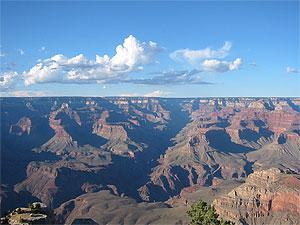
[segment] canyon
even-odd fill
[[[14,208],[33,202],[41,201],[54,211],[58,223],[73,224],[87,223],[98,224],[187,224],[186,210],[196,201],[202,199],[213,205],[221,217],[243,224],[296,224],[300,222],[296,215],[300,213],[299,203],[300,171],[300,98],[259,98],[243,97],[221,98],[163,98],[141,97],[41,97],[37,98],[0,98],[1,112],[1,215]]]

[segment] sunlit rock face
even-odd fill
[[[53,208],[72,201],[85,193],[89,194],[108,191],[116,197],[126,196],[132,200],[149,202],[160,201],[177,204],[185,203],[183,199],[194,194],[198,196],[204,188],[210,188],[211,192],[226,184],[226,190],[231,190],[246,179],[251,179],[253,172],[273,168],[292,173],[299,174],[300,142],[300,99],[296,98],[189,98],[179,99],[136,97],[87,98],[81,97],[47,97],[43,98],[1,98],[1,176],[4,190],[1,199],[1,205],[8,209],[15,206],[11,202],[21,203],[39,200]],[[281,210],[283,198],[272,198],[275,204],[271,211]],[[262,201],[262,207],[258,213],[266,214],[266,203]],[[292,177],[285,182],[297,182]],[[257,214],[253,213],[247,217],[252,219]],[[215,199],[216,195],[210,194],[210,200]],[[285,196],[289,196],[294,192],[290,191]],[[24,199],[24,201],[15,201],[15,199]]]
[[[280,100],[280,102],[285,102],[285,107],[280,110],[275,110],[272,106],[271,100],[276,101],[273,99],[260,99],[238,98],[240,99],[210,100],[204,100],[202,99],[198,102],[193,101],[193,107],[190,105],[186,105],[190,110],[192,120],[179,132],[175,138],[175,145],[169,148],[164,155],[160,156],[159,164],[151,174],[151,181],[140,189],[140,194],[144,200],[149,200],[166,196],[171,197],[179,194],[183,188],[195,185],[209,186],[217,179],[225,180],[230,179],[243,179],[255,169],[264,168],[268,168],[275,166],[279,168],[291,170],[297,173],[299,172],[299,166],[297,161],[300,157],[299,116],[299,112],[289,105],[289,101]]]
[[[238,222],[242,222],[250,224],[295,224],[299,223],[299,219],[300,207],[299,208],[300,194],[299,187],[300,183],[300,179],[299,175],[291,174],[287,174],[276,168],[272,168],[267,170],[257,171],[249,175],[244,184],[234,189],[226,195],[220,197],[214,200],[213,204],[217,211],[222,217]]]

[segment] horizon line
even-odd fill
[[[0,96],[0,98],[69,98],[67,97],[72,98],[157,98],[174,99],[178,99],[201,98],[300,98],[300,96],[191,96],[182,97],[162,96],[138,96],[140,95],[134,96],[125,96],[119,95],[99,96],[88,96],[72,95],[68,95],[54,96],[48,95],[50,96]]]

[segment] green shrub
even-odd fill
[[[231,225],[235,224],[229,221],[226,221],[222,219],[220,220],[218,219],[218,215],[215,210],[214,207],[209,205],[205,202],[201,200],[199,200],[199,201],[192,205],[191,209],[187,211],[187,213],[190,219],[190,224],[193,225]]]

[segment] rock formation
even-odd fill
[[[210,202],[215,198],[230,191],[249,177],[245,185],[247,186],[256,172],[274,167],[289,173],[300,174],[299,162],[300,154],[300,98],[252,98],[248,97],[230,98],[192,98],[178,99],[135,97],[113,97],[101,98],[79,97],[46,97],[44,98],[0,98],[1,114],[1,204],[6,210],[34,201],[41,201],[53,208],[59,207],[58,214],[62,222],[65,218],[69,223],[86,215],[99,222],[108,221],[123,223],[128,220],[134,223],[163,222],[164,217],[180,224],[186,223],[181,214],[177,217],[172,214],[185,211],[195,199],[202,198]],[[292,183],[298,184],[295,179],[281,173],[274,172],[279,180],[271,184],[268,179],[256,183],[262,186],[270,184],[272,196],[261,194],[261,188],[255,186],[253,193],[241,197],[243,206],[252,207],[249,215],[241,213],[241,217],[237,216],[235,206],[228,203],[232,210],[227,213],[237,220],[244,219],[249,223],[264,223],[264,219],[260,220],[256,215],[269,215],[266,221],[282,221],[277,215],[288,217],[288,222],[295,223],[292,203],[296,189],[291,188]],[[261,206],[251,206],[253,198],[257,193],[276,203],[270,212],[262,198]],[[111,212],[105,210],[106,205],[92,200],[89,196],[114,202],[108,209],[114,208],[116,203],[122,209]],[[87,208],[90,203],[100,210],[104,210],[109,220],[95,216],[92,208]],[[128,217],[127,205],[131,210],[132,206],[143,209],[135,211],[139,216]],[[293,199],[287,204],[279,204],[284,189],[287,199]],[[154,217],[148,218],[144,210],[153,209],[155,213]],[[182,209],[170,209],[171,205]],[[113,218],[121,211],[120,217]],[[177,219],[172,220],[168,213]],[[158,201],[166,203],[151,204]],[[286,209],[287,214],[281,213]]]
[[[220,197],[214,200],[213,204],[218,214],[227,219],[245,224],[299,224],[300,220],[299,218],[300,210],[299,204],[300,200],[300,179],[299,175],[287,174],[276,168],[272,168],[270,169],[261,171],[257,171],[249,175],[244,184],[234,189],[226,195]]]

